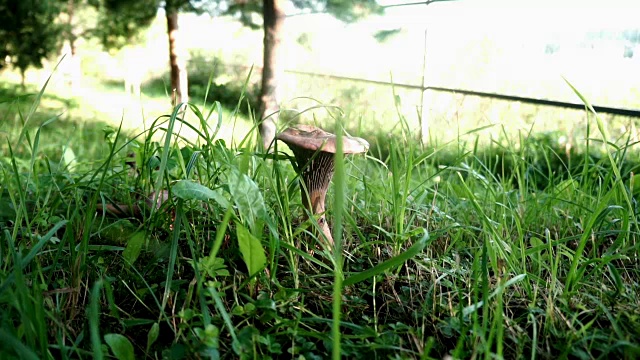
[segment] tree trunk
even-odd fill
[[[26,92],[26,68],[20,68],[21,78],[21,89],[23,93]]]
[[[275,138],[276,128],[276,123],[274,119],[279,108],[276,94],[279,78],[282,72],[280,65],[280,53],[282,33],[285,15],[282,6],[283,0],[264,0],[263,5],[264,33],[264,39],[262,81],[260,100],[260,122],[259,126],[265,151],[271,146]]]
[[[76,30],[74,26],[75,8],[75,0],[69,0],[67,4],[68,28],[67,32],[70,55],[70,58],[66,60],[68,63],[68,85],[73,95],[77,94],[77,89],[79,85],[81,75],[80,60],[77,54],[76,40],[77,40]]]
[[[174,106],[184,102],[188,102],[188,84],[186,63],[185,58],[180,41],[178,21],[178,14],[177,10],[165,9],[167,21],[167,28],[169,39],[169,50],[171,74],[170,72],[171,81],[172,101]]]

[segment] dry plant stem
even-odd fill
[[[326,195],[334,170],[334,159],[333,154],[324,152],[319,152],[296,148],[297,149],[293,150],[299,170],[302,170],[301,175],[304,185],[301,189],[302,203],[314,216],[318,216],[317,221],[322,232],[330,244],[333,244],[333,238],[325,216],[325,201]]]
[[[138,218],[141,217],[141,210],[139,205],[135,204],[131,206],[124,204],[107,204],[103,208],[103,204],[96,204],[96,210],[100,212],[104,210],[111,215],[119,218],[134,217]]]
[[[128,217],[132,217],[141,218],[143,210],[139,204],[128,205],[124,204],[107,204],[103,208],[103,204],[96,204],[96,211],[101,211],[105,210],[112,215],[121,218]],[[168,191],[164,190],[158,194],[158,198],[156,202],[156,208],[160,208],[161,205],[169,199],[169,195]],[[156,195],[156,192],[152,192],[149,196],[144,199],[145,202],[148,208],[153,208],[153,200]]]

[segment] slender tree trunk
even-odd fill
[[[279,110],[278,99],[276,95],[279,77],[281,76],[282,70],[280,67],[280,55],[281,43],[284,20],[285,16],[282,7],[283,0],[264,0],[263,5],[264,33],[264,46],[262,78],[262,82],[260,100],[260,117],[257,119],[261,120],[259,127],[263,142],[264,150],[268,149],[274,140],[276,131],[275,113]]]
[[[171,71],[170,75],[171,79],[171,90],[174,95],[173,100],[174,105],[184,102],[188,102],[188,83],[185,56],[182,50],[182,47],[178,24],[178,14],[177,10],[165,9],[167,21],[167,28],[169,39],[169,47],[170,65]]]
[[[70,88],[72,94],[76,94],[79,85],[81,73],[80,64],[80,60],[77,54],[76,40],[77,40],[76,30],[73,25],[75,14],[75,0],[68,0],[67,6],[68,24],[67,22],[68,28],[68,39],[70,55],[70,58],[66,60],[69,64],[68,85]]]
[[[24,68],[20,68],[21,78],[21,88],[22,92],[26,92],[26,69]]]

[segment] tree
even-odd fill
[[[262,120],[259,126],[260,131],[263,142],[264,149],[268,149],[275,138],[276,132],[276,124],[274,118],[270,115],[275,113],[279,110],[277,92],[278,81],[284,69],[280,66],[282,34],[285,16],[282,6],[282,0],[264,0],[263,5],[264,33],[263,56],[263,67],[261,85],[259,119]]]
[[[61,66],[62,73],[66,76],[67,84],[74,93],[82,77],[80,54],[78,52],[78,44],[81,39],[88,39],[93,37],[100,33],[97,22],[98,12],[100,8],[100,4],[99,0],[56,0],[60,2],[60,9],[61,13],[58,19],[62,22],[64,29],[62,33],[62,46],[61,53],[66,55],[65,59]]]
[[[178,11],[180,7],[179,1],[167,1],[165,8],[167,23],[167,29],[169,40],[169,48],[171,88],[175,92],[174,105],[183,102],[188,102],[188,78],[185,55],[181,46],[178,18]],[[190,2],[185,2],[186,4]]]
[[[77,47],[76,47],[78,35],[76,22],[77,20],[76,13],[79,0],[67,0],[66,12],[65,41],[69,48],[70,55],[70,59],[67,60],[70,65],[68,69],[69,80],[68,83],[73,90],[78,84],[81,71],[80,70],[80,62],[77,55]]]
[[[274,141],[276,130],[276,123],[272,116],[279,111],[277,92],[279,78],[283,70],[280,65],[282,56],[280,48],[283,36],[283,28],[285,16],[283,8],[284,0],[244,0],[235,3],[228,8],[230,13],[239,15],[241,21],[247,25],[254,27],[259,26],[252,21],[252,13],[261,13],[263,20],[264,39],[262,76],[258,122],[264,149],[269,149]],[[290,0],[297,9],[314,13],[328,13],[345,22],[351,22],[364,17],[373,13],[381,13],[383,9],[375,0]]]
[[[16,1],[12,0],[0,0],[0,37],[2,41],[0,45],[0,69],[10,65],[19,69],[22,76],[22,85],[24,89],[25,73],[29,67],[42,67],[44,59],[55,53],[59,47],[59,42],[63,27],[56,19],[60,11],[59,2],[55,1],[31,0]]]
[[[0,0],[0,36],[3,40],[0,46],[0,69],[9,65],[18,68],[23,76],[24,87],[24,74],[29,67],[42,67],[44,59],[57,53],[63,44],[70,53],[62,65],[70,69],[72,85],[80,74],[79,61],[76,57],[76,43],[79,38],[100,37],[107,46],[114,46],[117,42],[113,39],[123,39],[125,33],[134,34],[131,24],[138,26],[151,23],[157,12],[157,0],[153,0],[155,8],[139,6],[145,1],[136,0],[129,8],[133,11],[124,12],[115,17],[113,11],[117,6],[117,0]],[[93,13],[89,20],[84,19],[89,12]],[[96,20],[96,9],[100,20]],[[104,12],[111,9],[109,13]]]
[[[169,40],[169,57],[171,86],[174,96],[172,101],[176,104],[188,101],[188,90],[186,58],[181,42],[178,18],[178,12],[189,12],[202,13],[206,11],[208,4],[206,0],[102,0],[105,11],[101,19],[102,43],[109,48],[118,48],[124,46],[131,38],[150,25],[156,15],[159,8],[164,8],[167,24],[167,32]]]

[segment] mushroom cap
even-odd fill
[[[336,135],[327,132],[317,127],[309,125],[296,125],[285,130],[277,135],[277,139],[281,140],[291,147],[294,146],[302,149],[314,151],[320,150],[329,153],[336,153]],[[369,147],[369,143],[362,138],[342,136],[343,147],[342,149],[344,154],[362,153],[367,151]]]

